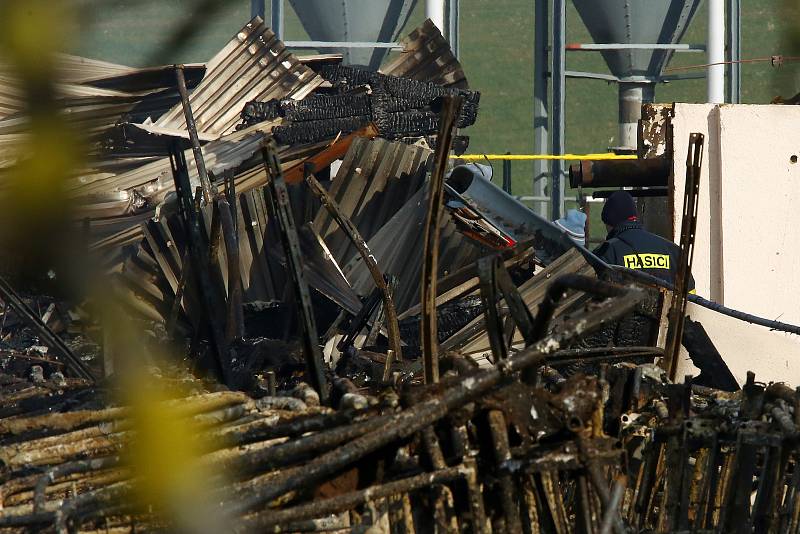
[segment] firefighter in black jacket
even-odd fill
[[[605,242],[595,250],[595,254],[609,264],[640,270],[674,284],[680,260],[680,247],[674,243],[643,229],[639,222],[635,203],[633,197],[625,191],[617,191],[610,196],[604,206],[601,216],[609,231]],[[694,281],[691,277],[689,285],[690,293],[694,293]]]
[[[674,284],[680,260],[680,247],[672,242],[643,229],[639,221],[634,199],[626,191],[618,191],[611,195],[605,203],[601,216],[609,231],[606,241],[594,252],[607,263],[640,270]],[[739,388],[735,379],[716,350],[708,351],[708,345],[713,346],[701,324],[686,318],[682,342],[695,366],[701,370],[701,374],[693,378],[693,383],[733,392]],[[689,285],[690,293],[695,293],[694,279],[690,276]]]

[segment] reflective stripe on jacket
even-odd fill
[[[596,249],[595,253],[607,263],[640,270],[674,284],[680,262],[680,247],[674,243],[643,229],[640,223],[636,221],[627,221],[618,225],[609,232],[606,241]],[[690,292],[694,292],[695,285],[693,277],[690,277],[689,286]]]

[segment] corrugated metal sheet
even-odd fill
[[[173,211],[153,220],[148,220],[142,226],[143,238],[135,254],[126,259],[120,273],[125,293],[137,298],[139,311],[145,310],[148,317],[163,320],[168,318],[184,268],[183,263],[187,246],[181,218]],[[259,188],[238,195],[237,220],[239,264],[239,273],[242,284],[244,302],[266,302],[283,300],[287,281],[281,250],[274,224],[269,215],[263,189]],[[302,226],[300,233],[304,259],[305,272],[310,285],[352,313],[357,312],[361,304],[357,296],[324,252],[310,228]],[[186,285],[181,307],[188,319],[195,321],[194,328],[198,326],[200,303],[199,289],[191,282]],[[227,291],[228,270],[227,254],[223,241],[212,264],[212,272],[217,272]],[[207,231],[211,225],[211,207],[207,206],[202,212]]]
[[[321,84],[323,80],[291,54],[259,17],[254,17],[207,65],[207,71],[202,81],[190,94],[190,100],[198,130],[205,133],[226,134],[232,132],[239,121],[239,115],[245,103],[251,100],[269,100],[275,98],[302,98]],[[155,125],[169,128],[182,129],[186,128],[182,107],[177,105],[157,121]]]
[[[161,158],[125,173],[119,183],[114,175],[97,173],[94,177],[95,182],[105,181],[107,187],[96,189],[91,193],[75,193],[81,203],[76,209],[81,217],[90,219],[90,229],[93,242],[92,248],[98,251],[135,243],[143,237],[140,226],[142,219],[153,216],[156,204],[175,188],[168,159]],[[265,133],[260,129],[267,124],[263,123],[207,144],[203,148],[208,168],[217,175],[230,170],[235,172],[236,191],[245,192],[264,185],[266,181],[266,174],[258,152]],[[287,169],[322,149],[325,145],[306,145],[298,147],[282,147],[279,152],[283,170]],[[192,184],[199,184],[191,152],[187,150],[185,154]],[[114,189],[116,184],[141,184],[124,190]],[[243,136],[249,136],[243,141],[239,140]]]
[[[432,152],[427,148],[379,139],[358,139],[354,141],[333,181],[330,193],[339,205],[342,212],[350,218],[365,238],[383,273],[398,277],[400,281],[395,299],[398,313],[418,302],[422,244],[421,237],[425,216],[424,189],[428,168],[432,161]],[[314,228],[323,238],[353,287],[362,296],[368,294],[375,286],[356,249],[325,210],[320,210],[314,221]],[[456,230],[448,216],[443,221],[440,242],[440,276],[445,275],[445,269],[456,269],[475,260],[477,249]]]
[[[424,182],[429,163],[432,159],[432,150],[399,142],[393,142],[378,138],[371,140],[361,138],[355,140],[348,151],[330,189],[330,195],[338,203],[343,214],[350,218],[367,241],[416,193]],[[334,256],[342,266],[359,253],[326,210],[321,210],[314,220],[314,229],[325,241]]]
[[[168,156],[121,174],[84,176],[76,179],[69,184],[71,196],[79,202],[80,215],[84,217],[109,217],[130,214],[129,199],[138,196],[152,206],[161,201],[167,193],[175,189]],[[258,151],[269,124],[263,123],[232,134],[206,144],[202,149],[207,169],[217,175],[225,171],[236,168]],[[191,181],[193,185],[200,185],[192,150],[187,149],[185,153]],[[102,206],[101,211],[93,213],[98,207],[99,201],[119,195],[120,192],[127,194],[122,198],[118,198],[115,203]]]
[[[427,209],[426,188],[421,187],[413,197],[369,240],[368,244],[382,272],[398,277],[398,284],[394,296],[396,310],[401,313],[419,303],[424,227]],[[476,261],[480,255],[480,249],[459,232],[449,216],[444,216],[441,222],[439,248],[439,278]],[[372,290],[374,283],[360,256],[356,256],[342,269],[356,291],[363,295]]]
[[[466,76],[460,63],[453,53],[449,44],[438,29],[429,19],[422,24],[401,41],[404,49],[397,57],[380,69],[381,73],[394,76],[405,77],[421,81],[426,81],[449,87],[468,89],[468,84]]]

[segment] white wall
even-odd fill
[[[673,122],[674,148],[674,235],[679,239],[689,133],[700,132],[706,136],[701,182],[695,249],[692,270],[699,294],[714,301],[745,312],[794,324],[800,324],[800,161],[792,163],[791,156],[800,156],[800,106],[676,104]],[[784,380],[800,385],[800,336],[777,333],[696,308],[693,312],[704,325],[737,379],[742,379],[747,369],[755,370],[758,380]]]
[[[784,382],[793,386],[800,385],[800,349],[798,345],[797,336],[773,331],[763,327],[746,323],[693,304],[689,303],[686,314],[693,320],[701,323],[733,375],[740,385],[745,384],[747,371],[755,372],[757,381],[766,383],[773,382]],[[676,377],[680,380],[687,374],[696,375],[700,373],[691,363],[685,350],[682,349]]]
[[[675,104],[674,116],[672,120],[673,128],[674,163],[674,205],[673,236],[679,241],[681,222],[680,218],[683,202],[686,162],[690,134],[695,132],[705,134],[706,151],[703,165],[701,169],[699,205],[695,247],[692,272],[695,279],[697,293],[713,299],[711,275],[715,271],[712,267],[712,241],[706,238],[711,235],[710,169],[708,147],[710,139],[709,130],[710,117],[716,106],[712,104]]]

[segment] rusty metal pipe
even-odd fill
[[[644,187],[667,186],[672,168],[672,161],[662,156],[656,158],[632,160],[603,160],[599,161],[585,160],[569,166],[569,178],[571,187]]]
[[[462,100],[460,96],[444,96],[442,103],[442,110],[440,116],[440,126],[437,135],[437,145],[434,157],[434,166],[430,180],[427,211],[424,233],[423,264],[422,268],[420,301],[422,306],[420,335],[424,364],[424,375],[426,384],[439,382],[438,351],[439,353],[436,307],[440,222],[443,208],[444,188],[444,176],[448,162],[448,155]]]
[[[207,205],[215,198],[216,192],[210,180],[206,169],[197,131],[196,125],[190,103],[184,72],[184,65],[175,65],[175,71],[178,91],[180,95],[185,118],[197,170],[204,196],[204,199]]]
[[[457,480],[469,475],[470,469],[463,467],[444,468],[431,473],[425,473],[400,480],[337,496],[329,499],[319,500],[306,504],[283,510],[269,510],[249,517],[244,521],[242,526],[244,531],[266,531],[271,528],[275,533],[283,530],[276,527],[285,523],[305,519],[311,519],[348,510],[362,504],[391,496],[409,492],[436,484],[441,484]]]
[[[388,285],[366,241],[351,220],[343,214],[337,203],[327,192],[310,172],[306,176],[305,180],[311,190],[334,219],[356,248],[372,277],[376,287],[381,292],[386,320],[389,346],[398,361],[402,361],[402,350],[397,313]]]

